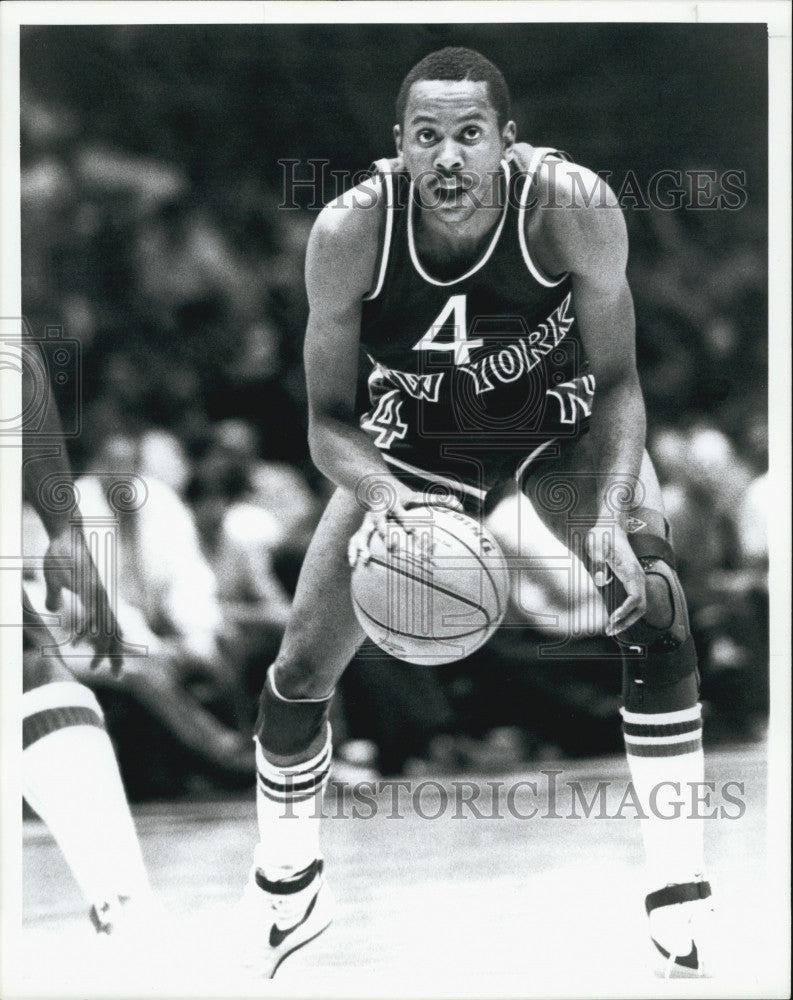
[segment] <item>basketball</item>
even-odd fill
[[[370,542],[371,560],[364,565],[360,560],[353,569],[351,587],[354,611],[365,633],[382,649],[398,659],[417,664],[443,664],[462,659],[483,645],[503,620],[509,591],[509,569],[495,538],[481,524],[465,514],[443,507],[418,507],[409,511],[408,528],[389,522],[387,542],[375,533]]]

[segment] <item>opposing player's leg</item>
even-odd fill
[[[645,453],[638,483],[625,483],[623,510],[614,511],[628,532],[629,541],[646,574],[647,610],[643,618],[616,637],[623,659],[623,731],[632,781],[646,817],[641,821],[648,873],[646,904],[653,941],[666,962],[665,971],[703,972],[703,945],[707,945],[710,887],[703,874],[703,821],[691,808],[679,810],[680,795],[692,802],[692,793],[704,780],[701,712],[696,654],[690,630],[685,599],[675,568],[675,560],[658,481],[649,456]],[[564,449],[556,461],[529,473],[521,485],[545,524],[587,564],[581,544],[588,524],[594,521],[602,483],[595,472],[587,437]],[[609,614],[622,602],[625,593],[614,579],[601,590]]]
[[[321,933],[331,921],[330,893],[322,877],[323,863],[319,839],[322,796],[331,764],[331,737],[328,712],[335,685],[364,638],[350,601],[350,569],[347,559],[347,542],[362,521],[363,512],[349,492],[337,489],[327,507],[306,554],[281,649],[265,680],[256,726],[257,806],[259,837],[245,900],[256,935],[247,963],[260,974],[271,977],[286,956]]]
[[[94,927],[99,933],[111,933],[121,914],[121,904],[134,900],[149,905],[150,890],[134,825],[127,802],[112,744],[105,728],[102,710],[92,691],[76,681],[63,659],[43,646],[56,646],[54,638],[31,608],[25,607],[23,671],[23,742],[22,777],[24,797],[48,827],[60,847],[87,902]]]

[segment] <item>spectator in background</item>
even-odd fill
[[[206,394],[207,411],[213,419],[219,422],[229,419],[246,422],[250,430],[257,429],[253,444],[256,457],[279,462],[300,462],[309,473],[313,468],[307,460],[305,382],[301,358],[289,357],[290,351],[284,329],[269,315],[270,301],[262,307],[262,315],[241,329],[234,342],[235,350],[228,356],[228,337],[221,342],[226,355]],[[301,329],[298,345],[303,342]]]
[[[689,596],[693,632],[701,657],[704,699],[714,711],[712,737],[755,737],[767,708],[767,656],[768,599],[766,569],[765,515],[762,501],[766,480],[763,473],[757,475],[722,431],[701,421],[685,431],[666,427],[655,432],[653,443],[667,510],[676,542],[680,574]],[[698,552],[696,560],[686,558],[686,553]],[[762,437],[760,427],[754,427],[754,437]]]
[[[87,473],[76,480],[76,488],[87,536],[98,535],[100,552],[110,552],[112,561],[100,560],[99,570],[107,579],[125,637],[138,654],[126,657],[124,673],[116,679],[106,671],[91,673],[78,669],[80,679],[112,696],[113,691],[129,695],[186,747],[208,772],[241,780],[252,759],[249,735],[240,729],[241,692],[236,688],[236,678],[222,656],[218,642],[222,621],[215,577],[200,548],[192,514],[171,487],[150,476],[141,478],[141,440],[130,435],[111,434],[94,453]],[[35,554],[42,547],[29,518],[26,554]]]
[[[249,456],[225,448],[216,441],[202,461],[188,488],[188,496],[194,510],[204,552],[215,572],[222,617],[221,644],[236,673],[238,686],[246,693],[247,722],[253,722],[253,695],[262,682],[264,669],[278,646],[289,610],[289,596],[276,571],[276,557],[288,538],[288,496],[283,496],[283,522],[261,503],[251,481],[251,464]]]
[[[127,608],[126,617],[137,619],[137,627],[127,634],[142,634],[157,648],[166,647],[175,659],[204,664],[210,674],[218,670],[216,637],[221,621],[215,577],[201,552],[192,515],[172,487],[151,475],[142,462],[145,446],[150,460],[157,435],[147,432],[139,438],[117,434],[108,437],[95,455],[86,474],[76,480],[82,508],[86,518],[118,518],[119,599]],[[111,493],[113,485],[131,476],[137,476],[145,491],[140,503],[127,506],[115,502]],[[187,466],[182,457],[178,467],[179,472]],[[169,446],[178,453],[176,442],[172,439]]]
[[[159,428],[151,428],[142,434],[138,442],[139,464],[139,474],[147,482],[153,480],[168,487],[179,497],[183,497],[191,475],[191,465],[178,438],[172,432]]]
[[[302,559],[321,510],[321,504],[299,469],[290,462],[261,458],[259,435],[255,426],[244,420],[229,419],[216,422],[213,429],[211,447],[201,463],[205,467],[213,465],[219,470],[225,468],[223,475],[232,473],[244,478],[247,502],[269,513],[276,535],[271,541],[274,563],[283,582],[291,590],[296,581]],[[280,428],[280,424],[273,423],[273,431]]]
[[[769,480],[767,472],[763,472],[751,481],[744,493],[737,512],[736,523],[741,560],[747,569],[758,569],[764,576],[767,568],[769,555],[767,525],[766,521],[769,504]],[[767,579],[765,583],[767,590]]]
[[[735,517],[741,500],[751,480],[751,471],[739,458],[731,442],[720,429],[700,422],[689,429],[661,428],[653,436],[652,449],[657,461],[668,515],[676,542],[679,571],[687,581],[689,599],[695,605],[701,592],[708,590],[708,574],[714,570],[735,568],[739,557],[735,532]]]

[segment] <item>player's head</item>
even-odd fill
[[[423,205],[435,211],[448,222],[462,222],[483,205],[492,204],[501,171],[501,162],[514,142],[515,126],[509,118],[510,108],[509,94],[502,73],[488,60],[470,49],[448,48],[428,55],[409,72],[402,83],[396,105],[398,122],[394,130],[397,149],[417,185]]]
[[[408,72],[401,84],[396,101],[396,123],[404,128],[404,118],[412,85],[422,81],[464,81],[486,83],[489,100],[496,114],[499,128],[503,128],[511,118],[511,101],[508,87],[501,71],[489,60],[474,50],[461,47],[447,47],[428,54]]]

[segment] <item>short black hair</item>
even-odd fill
[[[402,82],[396,101],[396,119],[399,124],[403,123],[410,88],[415,82],[427,80],[438,80],[486,82],[490,100],[497,114],[499,129],[511,118],[511,102],[508,88],[502,73],[492,62],[476,51],[461,47],[447,47],[427,55],[409,71]]]

